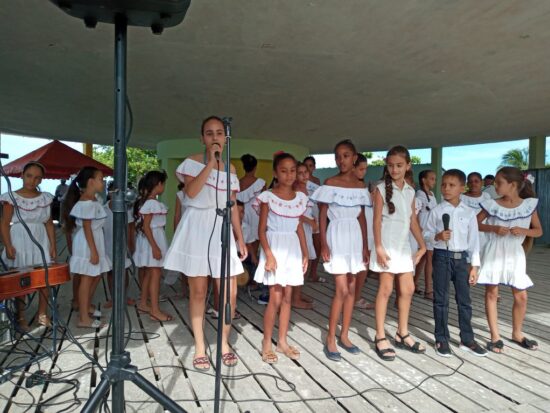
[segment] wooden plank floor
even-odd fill
[[[325,284],[307,283],[303,291],[315,299],[314,310],[293,310],[288,341],[302,350],[300,360],[292,361],[283,356],[275,366],[262,363],[260,355],[264,308],[244,292],[240,291],[238,306],[242,318],[235,321],[231,340],[241,360],[235,369],[223,368],[222,412],[512,412],[550,412],[550,279],[546,276],[550,270],[550,248],[536,247],[528,259],[528,268],[536,287],[529,290],[529,305],[524,330],[528,336],[539,341],[541,348],[533,353],[510,342],[512,297],[509,289],[502,289],[499,322],[506,353],[479,359],[458,350],[458,324],[456,308],[451,304],[449,318],[453,349],[459,357],[439,358],[433,349],[433,321],[431,303],[418,296],[414,298],[410,321],[410,332],[429,346],[426,354],[420,356],[398,350],[395,362],[383,362],[375,354],[372,340],[374,336],[373,311],[355,310],[349,338],[362,350],[359,355],[344,354],[340,364],[327,360],[322,350],[327,328],[327,318],[334,288],[329,275]],[[58,334],[56,357],[35,363],[0,385],[0,411],[8,412],[37,411],[37,405],[66,390],[71,390],[49,401],[42,409],[47,412],[78,411],[100,381],[101,370],[89,358],[105,367],[107,328],[96,331],[76,329],[76,315],[70,309],[71,289],[67,284],[59,290],[59,316],[90,355],[83,355],[66,330]],[[129,307],[132,332],[127,332],[129,350],[142,375],[189,412],[209,412],[213,410],[214,384],[213,370],[205,374],[192,369],[193,340],[188,313],[188,300],[171,287],[165,286],[164,293],[168,298],[162,308],[176,317],[174,322],[156,323]],[[0,366],[4,368],[26,361],[28,351],[51,347],[51,332],[35,328],[36,341],[21,339],[0,346]],[[474,328],[478,342],[485,344],[489,336],[484,314],[483,287],[472,288]],[[127,411],[158,412],[163,410],[132,383],[126,386]],[[70,383],[40,384],[31,388],[25,388],[26,379],[40,369],[52,374],[53,378],[74,379],[80,383],[77,389]],[[215,358],[216,321],[207,316],[205,330],[213,362]],[[391,304],[388,309],[387,334],[392,337],[397,326],[395,308]],[[362,294],[371,303],[376,293],[377,281],[369,278]],[[95,302],[100,305],[106,298],[104,286],[98,289]],[[137,285],[133,279],[130,288],[131,295],[138,296]],[[102,309],[107,321],[111,313]],[[82,404],[70,406],[76,399]]]

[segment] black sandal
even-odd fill
[[[379,339],[378,340],[375,336],[375,350],[377,354],[382,360],[387,361],[393,361],[395,358],[395,351],[393,348],[379,349],[377,344],[380,342],[387,340],[387,338],[386,337]],[[391,355],[387,355],[387,353],[394,353]]]
[[[396,336],[402,341],[397,341],[396,337],[394,340],[396,347],[410,351],[413,353],[420,354],[425,353],[426,349],[422,349],[420,348],[421,344],[420,342],[415,342],[413,346],[411,346],[405,342],[405,339],[409,337],[411,335],[409,334],[404,335],[406,336],[401,336],[397,331]]]
[[[499,339],[500,340],[498,340],[494,342],[488,342],[487,344],[487,350],[497,354],[501,354],[504,347],[504,345],[503,341]],[[498,350],[500,351],[495,351],[495,349]]]
[[[538,345],[537,341],[528,339],[525,336],[521,341],[513,340],[512,341],[517,344],[524,348],[532,351],[536,351],[538,349]]]

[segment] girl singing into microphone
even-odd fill
[[[231,199],[236,202],[236,194],[239,190],[239,183],[234,167],[230,164],[230,175],[226,174],[224,162],[219,159],[225,143],[225,135],[223,121],[218,117],[212,116],[202,121],[201,132],[201,140],[205,148],[203,153],[192,155],[179,165],[176,171],[177,177],[185,183],[184,213],[179,223],[164,262],[165,269],[178,271],[187,275],[190,291],[189,309],[195,343],[195,355],[193,361],[194,369],[206,370],[211,367],[206,352],[203,328],[205,305],[209,276],[214,278],[219,288],[222,251],[221,243],[222,219],[216,212],[216,208],[225,208],[226,198],[227,179],[231,180]],[[230,269],[231,309],[233,314],[236,306],[237,285],[235,276],[244,272],[241,261],[247,258],[247,250],[243,237],[237,207],[232,207],[231,212],[231,222],[233,231],[229,234],[231,255],[229,259]],[[222,360],[224,365],[233,366],[238,363],[238,358],[229,345],[228,340],[231,325],[224,325],[222,336]]]

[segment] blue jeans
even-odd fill
[[[459,253],[460,258],[453,258],[454,253],[450,253],[445,250],[435,249],[433,256],[433,287],[434,297],[433,308],[435,324],[435,338],[436,342],[448,342],[450,338],[448,327],[449,289],[450,282],[453,282],[455,289],[455,299],[457,304],[461,342],[465,344],[469,344],[474,341],[474,336],[471,324],[472,312],[470,293],[469,276],[469,270],[470,266],[466,259],[467,253]]]

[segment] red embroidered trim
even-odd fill
[[[18,208],[21,210],[29,212],[32,211],[36,210],[38,208],[45,208],[49,207],[52,203],[51,201],[49,204],[45,205],[39,205],[36,207],[32,209],[28,209],[24,208],[18,204]],[[15,209],[15,207],[11,202],[7,201],[1,201],[0,203],[5,204],[9,204],[13,206]]]

